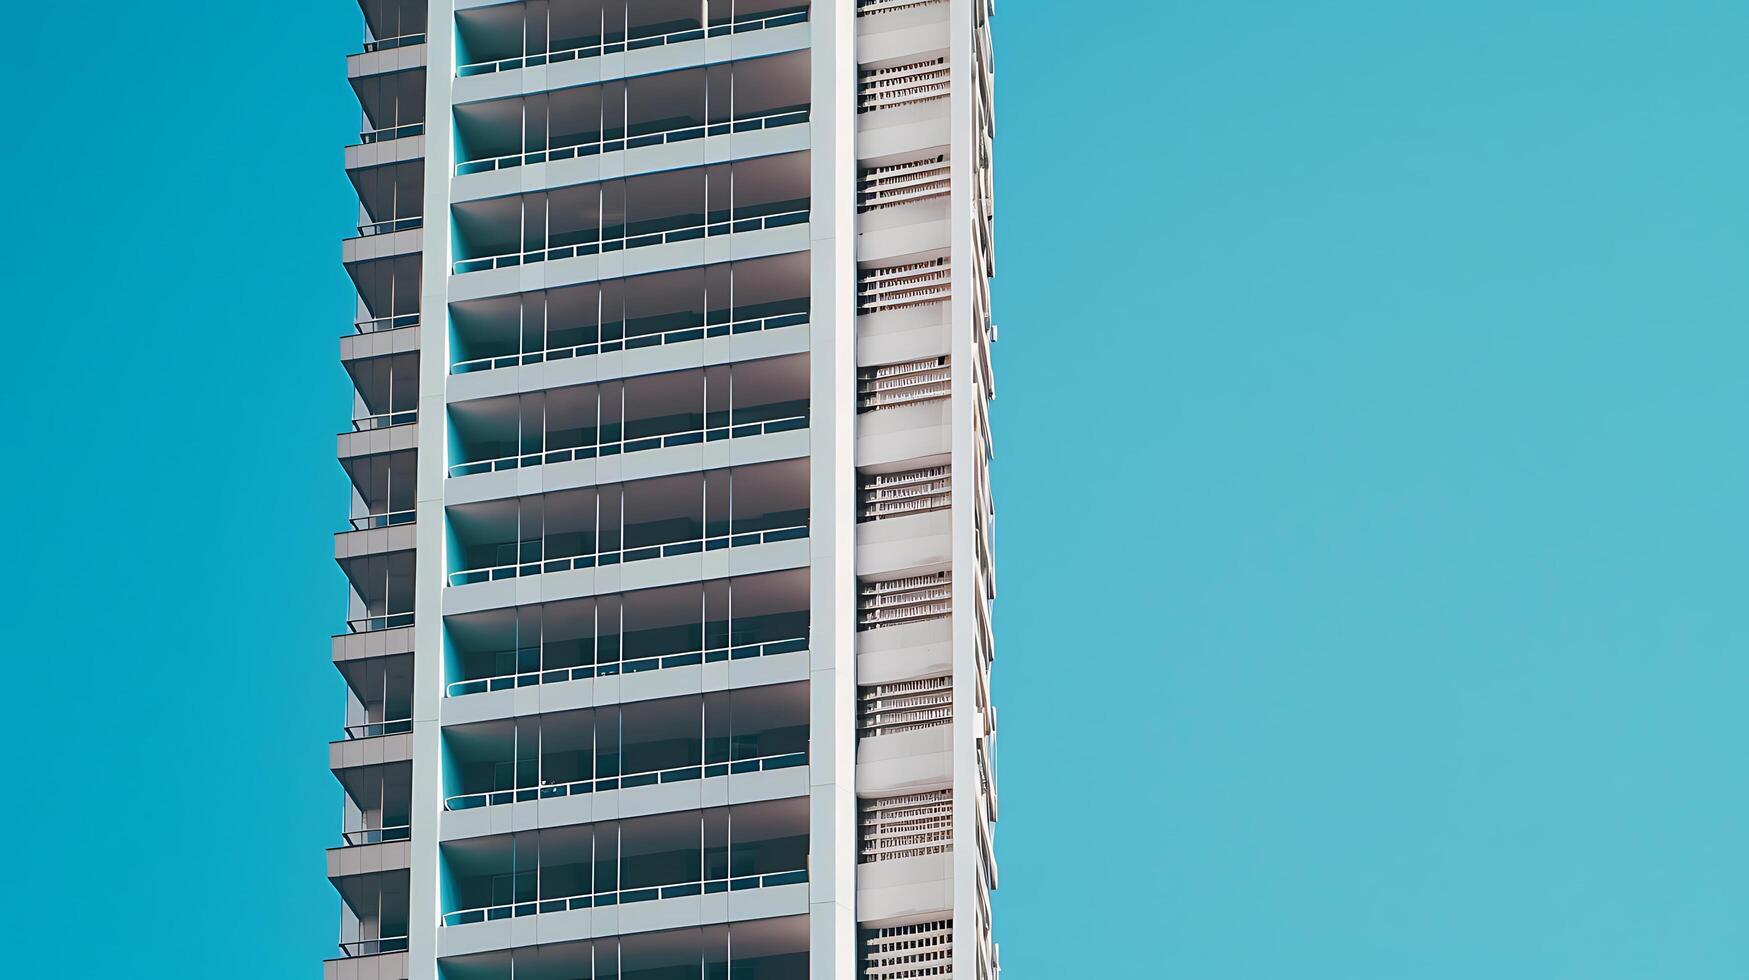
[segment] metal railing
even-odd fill
[[[919,307],[948,301],[951,297],[951,268],[946,257],[921,262],[863,269],[858,272],[858,315]]]
[[[642,134],[606,137],[590,142],[520,152],[461,162],[455,165],[456,176],[514,168],[526,165],[553,162],[642,147],[682,142],[705,137],[766,130],[809,121],[810,109],[784,108],[757,115],[734,118],[723,122],[692,125]]]
[[[860,17],[904,9],[916,8],[938,3],[945,3],[947,0],[859,0],[857,7],[857,16]]]
[[[908,732],[951,724],[953,704],[951,674],[934,677],[863,686],[859,688],[858,709],[858,738],[871,737]]]
[[[881,581],[859,581],[858,614],[857,627],[859,631],[947,617],[952,613],[952,590],[950,573],[946,571]]]
[[[411,718],[401,719],[344,726],[343,732],[346,740],[352,740],[408,733],[412,731],[413,723]]]
[[[952,790],[934,790],[921,793],[895,797],[862,799],[859,803],[861,831],[859,863],[874,863],[952,851]]]
[[[725,762],[698,764],[644,772],[508,790],[498,790],[453,796],[445,799],[444,808],[451,811],[601,792],[763,771],[771,771],[807,765],[807,752],[801,751]]]
[[[892,409],[922,402],[947,399],[951,393],[951,368],[946,355],[914,361],[858,369],[857,408],[858,413]]]
[[[943,509],[951,507],[951,470],[948,464],[901,472],[867,475],[860,478],[858,520],[865,522]]]
[[[930,976],[950,976],[952,965],[953,924],[951,918],[913,924],[869,929],[863,941],[866,977]]]
[[[401,936],[343,942],[338,944],[343,956],[348,957],[407,951],[408,947],[408,936]]]
[[[351,847],[382,843],[402,841],[410,839],[410,825],[350,831],[343,832],[344,846]]]
[[[420,317],[419,313],[411,313],[382,317],[354,322],[354,331],[359,334],[365,334],[419,325]]]
[[[364,633],[411,626],[414,621],[414,615],[411,611],[399,613],[388,613],[347,620],[347,625],[351,633]]]
[[[356,418],[352,422],[352,429],[356,432],[372,431],[385,428],[415,423],[418,415],[416,409],[408,411],[385,413]]]
[[[428,35],[421,33],[408,34],[390,38],[366,40],[363,44],[363,52],[370,53],[425,43]]]
[[[946,57],[937,57],[916,62],[859,72],[857,113],[864,113],[948,99],[950,84],[950,69]]]
[[[456,274],[529,264],[692,240],[732,233],[742,233],[801,224],[808,222],[809,208],[802,208],[775,214],[702,223],[660,232],[622,235],[579,244],[537,249],[525,252],[457,261],[453,267]]]
[[[421,122],[360,132],[360,141],[364,144],[372,144],[401,138],[424,135],[425,125]]]
[[[472,359],[454,364],[450,369],[453,374],[534,364],[555,360],[694,341],[708,337],[718,337],[769,330],[809,323],[809,313],[790,313],[675,329],[669,331],[632,336],[534,352]]]
[[[768,421],[708,426],[659,435],[613,440],[592,445],[454,464],[447,469],[451,478],[539,465],[584,460],[664,448],[805,429],[809,423],[809,415],[804,413]]]
[[[553,912],[614,906],[661,899],[720,893],[807,882],[807,869],[786,871],[636,888],[627,888],[559,898],[543,899],[444,913],[440,923],[446,927]]]
[[[558,572],[718,550],[726,548],[806,538],[810,526],[805,523],[770,530],[722,534],[668,543],[624,548],[560,558],[455,571],[448,574],[448,585],[457,586],[538,574]]]
[[[373,514],[351,518],[350,523],[353,530],[364,530],[388,527],[415,522],[416,510],[403,510],[380,514]]]
[[[357,225],[359,237],[368,237],[419,228],[423,226],[422,216],[413,216]]]
[[[858,180],[858,213],[865,213],[928,200],[946,198],[950,194],[951,170],[944,155],[938,154],[933,156],[897,164],[863,169]]]
[[[446,686],[445,697],[452,697],[605,676],[614,676],[687,666],[756,658],[807,650],[810,638],[805,636],[753,643],[718,646],[588,665],[539,670],[452,682]]]
[[[809,12],[804,8],[754,20],[687,29],[614,41],[604,40],[572,48],[467,64],[458,67],[456,75],[463,77],[507,71],[597,57],[604,55],[667,45],[806,22]]]

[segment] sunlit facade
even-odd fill
[[[352,487],[350,525],[334,541],[351,606],[332,653],[348,690],[344,735],[330,746],[345,817],[327,872],[340,896],[339,952],[324,965],[333,980],[996,979],[989,894],[995,888],[996,726],[990,695],[994,574],[990,460],[993,76],[986,0],[362,0],[367,39],[347,66],[365,121],[344,162],[359,199],[359,232],[342,246],[359,303],[340,355],[355,387],[354,417],[337,450]]]

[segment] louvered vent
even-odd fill
[[[860,863],[868,863],[947,852],[952,850],[951,822],[952,814],[951,790],[939,790],[926,793],[890,798],[865,800],[861,802],[861,830]]]
[[[858,373],[858,412],[867,412],[893,408],[916,403],[948,399],[951,389],[951,373],[947,356],[860,369]]]
[[[951,580],[947,571],[883,581],[864,581],[859,583],[858,629],[865,630],[946,617],[951,613]]]
[[[867,314],[918,307],[944,302],[951,298],[951,273],[947,257],[890,267],[863,269],[858,274],[858,314]]]
[[[946,56],[884,68],[862,71],[859,78],[858,112],[862,113],[919,104],[947,98],[949,93],[949,71]]]
[[[920,201],[948,197],[950,189],[950,169],[944,154],[931,157],[885,166],[864,169],[859,177],[858,212],[862,213]]]
[[[938,3],[945,3],[947,0],[859,0],[857,10],[857,16],[867,16],[904,9],[916,8]]]
[[[936,920],[912,925],[863,930],[863,980],[903,980],[907,978],[938,978],[952,980],[952,920]]]
[[[859,701],[859,737],[866,737],[895,734],[948,725],[952,719],[952,676],[929,678],[861,687]]]
[[[896,473],[862,476],[859,491],[859,520],[864,522],[917,513],[946,509],[951,505],[951,489],[950,466],[943,465]]]

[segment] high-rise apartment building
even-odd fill
[[[993,81],[987,0],[363,0],[367,39],[347,65],[365,130],[344,161],[359,198],[359,234],[343,243],[359,311],[340,353],[356,389],[354,418],[338,449],[352,488],[351,523],[334,550],[351,588],[348,627],[332,644],[348,692],[347,723],[330,761],[344,792],[344,832],[327,870],[343,901],[333,980],[994,979],[995,713],[989,698],[994,584],[990,459]]]

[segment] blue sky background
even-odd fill
[[[1749,516],[1743,421],[1749,411],[1748,7],[1739,2],[1115,2],[1081,6],[1006,0],[999,13],[998,690],[1002,721],[999,931],[1011,977],[1735,979],[1749,975],[1744,593]],[[339,791],[324,765],[343,707],[325,638],[344,618],[344,585],[329,556],[347,499],[332,442],[349,409],[336,343],[352,312],[338,246],[354,215],[339,151],[357,126],[342,59],[359,41],[358,12],[344,1],[195,9],[94,0],[72,15],[49,4],[15,11],[5,234],[9,525],[6,742],[14,757],[4,814],[10,876],[0,902],[10,976],[309,977],[333,949],[338,905],[321,865],[340,828]]]

